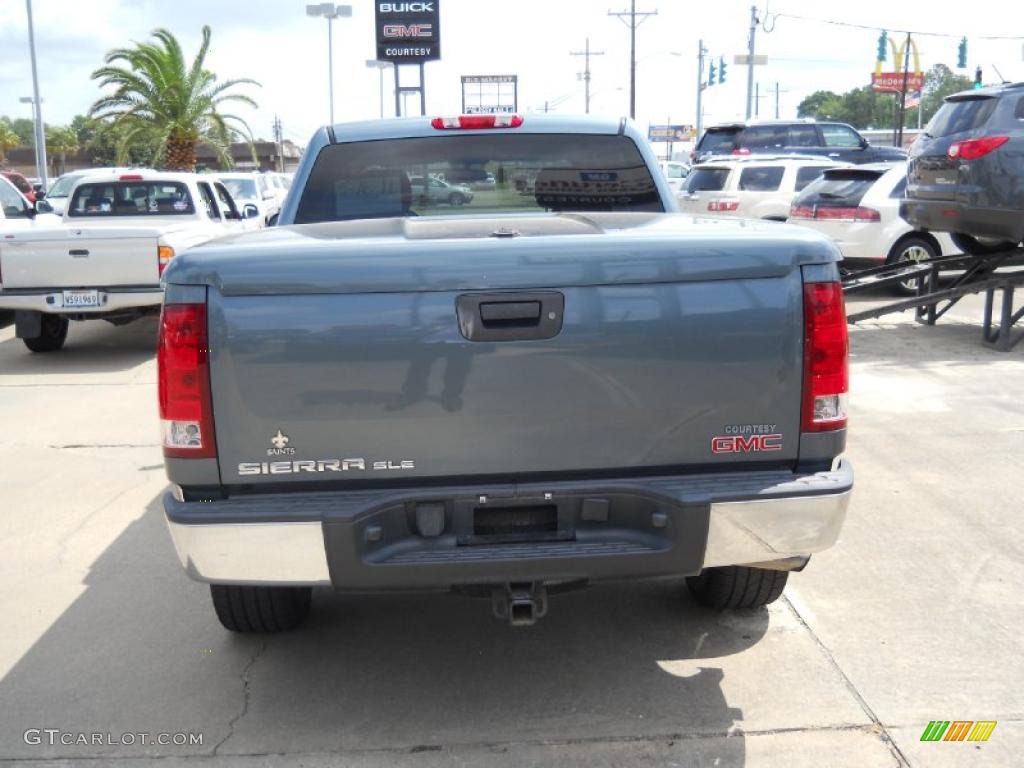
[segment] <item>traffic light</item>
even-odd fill
[[[724,83],[726,80],[726,64],[723,57],[720,57],[719,62],[719,83]]]
[[[710,64],[709,69],[708,85],[713,86],[716,82],[716,69],[713,60]]]
[[[963,69],[967,67],[966,60],[967,62],[967,38],[963,37],[960,42],[958,48],[958,61],[957,68]]]
[[[974,83],[973,87],[975,90],[983,88],[982,77],[982,70],[980,66],[976,68]]]
[[[882,62],[886,60],[887,54],[887,31],[882,31],[878,39],[877,50],[877,61]]]

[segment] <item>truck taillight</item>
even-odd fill
[[[162,276],[164,271],[175,255],[175,251],[172,247],[164,245],[159,245],[157,249],[158,261],[158,273]]]
[[[212,458],[217,456],[213,425],[208,355],[207,315],[205,304],[171,304],[164,307],[161,315],[157,353],[159,403],[163,450],[165,457],[182,458]]]
[[[804,286],[804,313],[805,327],[804,350],[804,387],[802,414],[802,432],[817,432],[840,429],[847,425],[848,374],[848,336],[842,288],[839,282],[823,283],[809,283]]]

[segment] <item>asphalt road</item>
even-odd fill
[[[299,632],[271,637],[237,637],[219,628],[205,588],[186,579],[175,558],[157,501],[166,484],[156,439],[154,321],[118,328],[101,323],[73,324],[67,348],[57,355],[32,356],[6,327],[0,338],[0,764],[71,765],[353,766],[562,765],[1004,766],[1019,763],[1024,744],[1021,637],[1024,625],[1024,526],[1022,522],[1024,345],[1005,355],[979,345],[979,303],[972,299],[933,329],[915,325],[907,315],[862,324],[852,330],[852,418],[849,452],[857,472],[857,486],[841,542],[791,578],[784,598],[767,610],[730,614],[701,610],[677,583],[605,586],[552,598],[550,614],[532,629],[511,629],[491,618],[485,601],[449,596],[338,597],[318,592],[310,621]],[[202,745],[106,744],[48,744],[45,728],[75,734],[202,734]],[[929,720],[997,720],[987,743],[922,743],[920,737]],[[39,743],[26,743],[26,730],[39,729]]]

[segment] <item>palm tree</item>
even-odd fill
[[[66,171],[66,159],[67,153],[73,153],[79,150],[79,144],[76,132],[69,126],[47,127],[45,141],[46,139],[47,151],[52,155],[60,154],[60,175]]]
[[[216,75],[203,67],[211,38],[210,26],[203,26],[200,50],[188,69],[179,43],[171,32],[161,28],[154,31],[155,43],[136,43],[134,47],[113,49],[104,57],[105,65],[91,74],[102,86],[115,86],[113,94],[101,98],[91,107],[90,114],[101,119],[111,117],[126,128],[123,139],[128,144],[137,133],[156,132],[164,166],[170,169],[194,171],[196,163],[196,146],[201,140],[209,143],[230,165],[231,124],[238,125],[251,142],[251,133],[245,121],[238,116],[220,111],[220,107],[227,102],[239,102],[255,108],[257,103],[247,95],[228,92],[240,84],[260,85],[247,77],[217,83]]]
[[[14,131],[11,125],[5,121],[0,121],[0,163],[6,162],[6,154],[8,150],[18,147],[21,143],[20,137]]]

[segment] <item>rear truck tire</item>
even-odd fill
[[[69,319],[50,314],[43,314],[41,320],[41,330],[40,335],[32,338],[23,338],[23,342],[29,350],[35,353],[53,352],[61,349],[64,345],[68,333]]]
[[[464,196],[458,193],[454,193],[449,196],[448,201],[451,206],[455,207],[464,205],[466,201]]]
[[[939,252],[934,243],[924,237],[916,236],[906,236],[895,243],[886,258],[886,264],[896,264],[900,262],[914,262],[937,257]],[[896,283],[891,290],[898,295],[912,296],[917,294],[919,278],[913,278]]]
[[[742,566],[708,567],[696,576],[687,577],[687,586],[696,601],[703,606],[715,609],[746,609],[762,607],[772,603],[780,597],[787,583],[789,572]]]
[[[214,609],[221,624],[230,631],[242,633],[270,633],[290,630],[299,626],[309,613],[312,587],[263,587],[211,584],[210,588]]]
[[[958,249],[964,253],[974,256],[983,256],[1014,249],[1019,244],[994,238],[977,237],[962,233],[951,233],[951,238]]]

